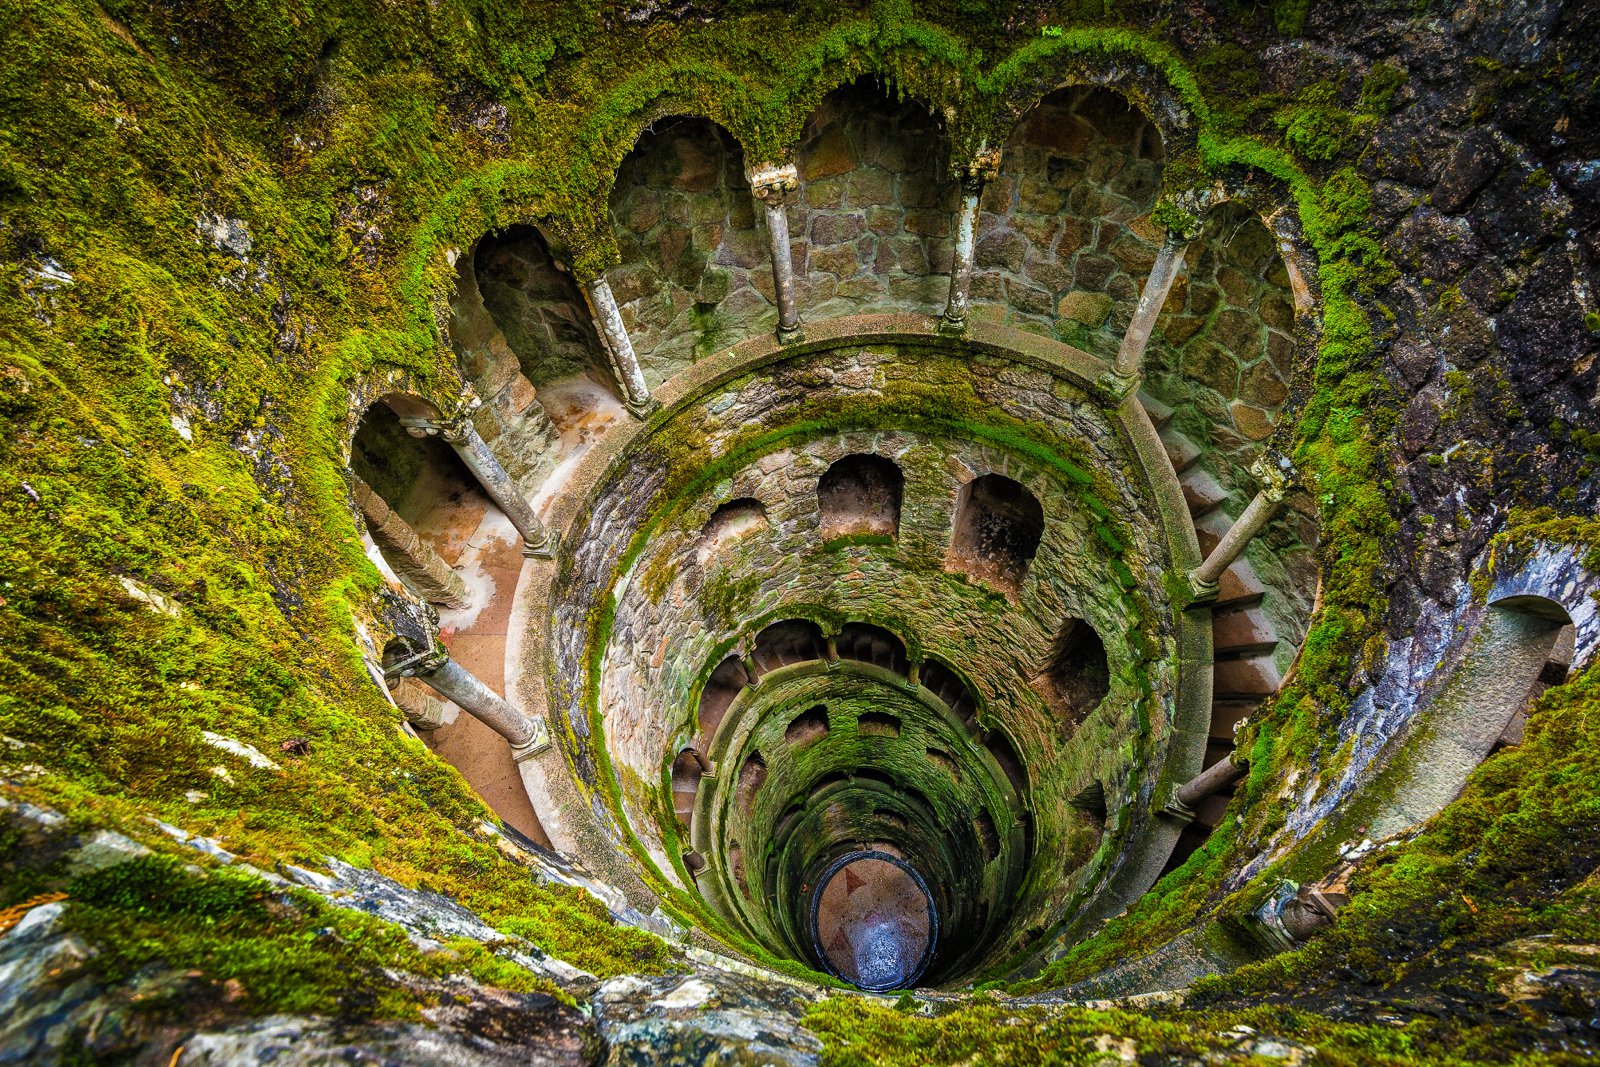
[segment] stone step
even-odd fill
[[[1213,670],[1213,692],[1216,699],[1235,699],[1268,696],[1277,690],[1282,681],[1282,676],[1270,655],[1216,661]]]
[[[1224,572],[1219,581],[1219,592],[1212,608],[1216,611],[1260,603],[1265,591],[1265,585],[1255,573],[1248,561],[1241,557]]]
[[[1218,508],[1195,519],[1194,524],[1197,539],[1203,556],[1208,555],[1234,523],[1234,519]]]
[[[1217,739],[1208,739],[1206,746],[1202,769],[1208,768],[1222,761],[1231,757],[1234,747],[1231,741],[1225,741]]]
[[[1226,501],[1228,493],[1203,467],[1196,465],[1184,472],[1178,480],[1192,518],[1198,519],[1215,511]]]
[[[1225,741],[1231,745],[1236,725],[1260,706],[1260,702],[1255,700],[1218,700],[1213,703],[1209,735],[1212,740]]]
[[[1148,393],[1141,391],[1138,395],[1139,402],[1146,412],[1154,426],[1159,431],[1166,427],[1173,415],[1173,409],[1152,397]]]
[[[1279,640],[1272,625],[1260,608],[1252,606],[1219,610],[1213,612],[1213,647],[1217,656],[1229,653],[1234,657],[1267,653],[1275,648]]]
[[[1169,426],[1161,431],[1159,435],[1173,468],[1180,475],[1194,465],[1202,453],[1201,448],[1187,437]]]

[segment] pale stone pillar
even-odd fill
[[[460,576],[369,486],[352,472],[346,472],[353,498],[373,539],[396,574],[419,595],[430,602],[451,608],[466,608],[470,602],[469,594]]]
[[[1272,464],[1264,458],[1252,463],[1251,470],[1261,484],[1261,488],[1235,523],[1231,526],[1201,565],[1189,574],[1190,589],[1197,601],[1211,600],[1217,596],[1221,576],[1242,552],[1250,540],[1266,526],[1281,504],[1289,487],[1289,475],[1283,466]]]
[[[400,420],[414,436],[439,436],[451,445],[485,491],[508,518],[524,540],[524,555],[542,558],[554,557],[554,539],[471,422],[471,410],[476,407],[475,403],[464,413],[445,421],[406,417]]]
[[[970,302],[970,290],[975,261],[976,232],[980,198],[984,185],[998,177],[1000,150],[983,151],[972,163],[961,168],[959,173],[963,196],[955,217],[955,239],[947,305],[940,324],[940,330],[958,332],[964,329]]]
[[[1188,240],[1170,231],[1158,252],[1128,328],[1123,337],[1112,367],[1102,378],[1101,386],[1111,399],[1119,402],[1137,389],[1141,381],[1144,355],[1157,321],[1183,261]]]
[[[1248,764],[1236,764],[1227,759],[1223,759],[1205,770],[1175,791],[1165,810],[1170,814],[1190,819],[1194,817],[1193,806],[1213,795],[1233,787],[1248,771]]]
[[[651,395],[613,293],[606,278],[601,275],[586,282],[582,287],[601,340],[611,359],[614,373],[623,392],[626,409],[637,418],[644,419],[658,406]]]
[[[920,688],[920,661],[910,659],[905,683],[906,688],[914,690]]]
[[[449,653],[436,643],[432,649],[385,668],[388,675],[420,681],[501,735],[511,746],[513,757],[519,762],[547,749],[551,743],[542,717],[526,715],[449,657]]]
[[[799,190],[800,184],[796,166],[770,164],[754,168],[748,175],[753,194],[764,206],[768,232],[776,301],[779,312],[777,339],[784,344],[801,339],[801,322],[797,301],[787,209],[790,196]]]

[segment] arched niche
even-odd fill
[[[1240,201],[1224,201],[1207,214],[1201,233],[1187,248],[1183,268],[1175,279],[1146,355],[1145,390],[1174,411],[1174,425],[1195,439],[1216,443],[1211,472],[1226,481],[1240,478],[1260,443],[1272,434],[1279,421],[1295,371],[1295,297],[1277,239],[1251,207]]]
[[[1103,356],[1113,354],[1129,322],[1162,239],[1163,229],[1149,218],[1161,188],[1165,152],[1160,135],[1143,113],[1117,92],[1101,87],[1073,86],[1044,95],[1012,128],[1001,156],[998,178],[986,185],[980,204],[972,300],[1002,307],[1008,324],[1042,333]]]
[[[748,537],[768,528],[770,524],[766,508],[758,499],[745,497],[733,500],[719,506],[701,529],[696,552],[697,563],[704,566],[722,552]]]
[[[786,620],[769,625],[757,635],[752,647],[751,658],[757,671],[763,674],[787,665],[824,658],[826,654],[826,643],[819,625],[808,620]]]
[[[975,720],[978,709],[978,702],[971,689],[956,671],[936,658],[929,657],[920,664],[919,671],[920,683],[951,709],[958,717],[969,724]]]
[[[836,647],[841,658],[862,662],[906,676],[911,668],[904,642],[892,632],[879,626],[864,623],[852,622],[842,626],[836,639]]]
[[[517,370],[530,389],[556,434],[556,455],[563,457],[581,448],[622,415],[623,409],[609,356],[597,332],[590,308],[575,279],[559,265],[546,236],[535,226],[519,225],[484,236],[471,255],[471,271],[482,307],[501,337],[483,361],[497,377],[513,373],[498,343],[514,357]],[[459,320],[470,315],[471,291],[459,282],[454,317]],[[467,352],[461,352],[464,370],[476,366]],[[477,337],[488,332],[480,326]]]
[[[686,830],[691,828],[696,797],[701,779],[709,770],[709,766],[703,756],[694,748],[684,748],[675,758],[671,766],[670,777],[674,811],[680,825]]]
[[[361,417],[351,443],[349,466],[353,498],[370,535],[369,555],[375,551],[383,570],[417,595],[447,609],[466,607],[466,591],[450,568],[459,558],[485,516],[498,512],[467,467],[448,444],[437,437],[412,435],[400,416],[424,418],[437,415],[432,406],[414,397],[392,394],[371,405]]]
[[[484,301],[478,284],[474,252],[457,257],[455,284],[450,301],[450,340],[462,376],[473,388],[484,404],[473,420],[484,440],[500,455],[508,473],[530,495],[559,460],[558,431],[544,398],[524,373],[522,365]]]
[[[1543,680],[1549,663],[1572,619],[1560,602],[1537,595],[1519,594],[1492,601],[1457,667],[1422,711],[1392,757],[1383,777],[1394,783],[1367,833],[1374,841],[1409,828],[1439,812],[1460,793],[1469,775],[1492,751],[1532,701],[1549,684]],[[1381,788],[1381,780],[1368,788]]]
[[[1043,507],[1030,491],[1013,479],[991,472],[965,484],[959,494],[946,568],[958,570],[1010,593],[1018,590],[1037,551],[1044,527]]]
[[[797,747],[804,747],[826,738],[830,732],[830,719],[826,706],[817,705],[801,713],[791,720],[785,730],[785,739],[788,744]]]
[[[751,681],[741,657],[734,655],[723,659],[712,672],[702,689],[697,710],[697,721],[702,748],[708,746],[735,698]]]
[[[936,313],[943,306],[951,257],[952,212],[959,199],[959,186],[949,176],[949,142],[941,123],[927,107],[912,98],[897,100],[885,93],[874,79],[860,79],[828,94],[807,121],[794,154],[802,188],[789,210],[801,306],[812,319],[875,311]]]
[[[609,201],[610,216],[622,262],[606,272],[648,383],[653,387],[696,360],[720,351],[745,338],[772,331],[777,321],[767,247],[745,172],[742,148],[728,131],[706,118],[674,115],[651,123],[619,166]]]
[[[1094,628],[1082,619],[1068,618],[1063,623],[1052,642],[1048,658],[1031,684],[1055,714],[1058,722],[1069,732],[1082,723],[1107,695],[1110,684],[1109,666],[1103,641]]]
[[[885,457],[868,454],[853,454],[842,458],[831,465],[818,481],[819,536],[825,541],[841,538],[893,539],[898,535],[904,479],[899,465]]]

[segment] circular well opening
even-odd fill
[[[830,973],[865,990],[876,991],[907,988],[916,982],[934,955],[939,924],[933,900],[921,875],[907,863],[884,852],[855,850],[830,863],[811,898],[810,930],[818,960]]]

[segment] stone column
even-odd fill
[[[443,421],[407,417],[400,420],[414,436],[439,436],[451,445],[488,495],[507,516],[524,540],[524,555],[542,558],[553,558],[555,545],[554,539],[471,422],[471,411],[477,407],[475,402],[464,412],[449,420]]]
[[[1244,512],[1221,539],[1201,565],[1189,574],[1189,584],[1196,601],[1209,601],[1217,596],[1221,575],[1238,557],[1251,539],[1263,529],[1281,504],[1288,490],[1290,479],[1286,461],[1275,465],[1263,457],[1252,464],[1251,471],[1262,485]]]
[[[622,389],[627,410],[636,417],[642,419],[648,416],[658,405],[651,395],[609,283],[602,274],[586,282],[582,287],[599,335],[610,357],[614,373]]]
[[[504,737],[511,746],[513,757],[519,762],[545,750],[550,744],[547,728],[541,717],[526,715],[496,693],[487,685],[449,657],[448,652],[436,644],[432,650],[411,657],[386,669],[386,674],[420,681]]]
[[[1194,817],[1193,806],[1213,795],[1230,788],[1248,773],[1248,764],[1236,764],[1227,759],[1223,759],[1178,788],[1166,806],[1166,813],[1189,819]]]
[[[1000,150],[985,150],[972,162],[960,168],[958,175],[962,185],[963,198],[955,217],[955,239],[947,304],[940,325],[941,331],[958,332],[964,329],[970,302],[970,290],[975,260],[975,247],[979,202],[984,185],[998,176]]]
[[[768,231],[776,300],[779,312],[777,338],[783,344],[802,339],[800,317],[797,304],[787,210],[789,198],[800,186],[797,169],[793,164],[783,165],[767,164],[752,169],[747,176],[751,184],[753,194],[764,206]]]
[[[1128,328],[1124,335],[1112,367],[1102,378],[1100,384],[1109,399],[1119,403],[1138,388],[1142,378],[1143,358],[1154,328],[1183,260],[1189,240],[1170,231],[1158,252]]]
[[[753,653],[749,651],[740,652],[742,663],[748,680],[747,686],[752,689],[760,686],[762,675],[754,660]]]
[[[434,550],[421,540],[412,528],[369,486],[352,472],[346,472],[352,495],[373,539],[396,574],[419,595],[432,603],[451,608],[466,608],[471,601],[461,578]]]

